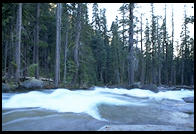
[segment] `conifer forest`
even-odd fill
[[[2,131],[194,131],[194,15],[194,3],[2,3]]]
[[[12,82],[21,83],[25,78],[32,77],[39,79],[44,78],[51,81],[52,87],[68,87],[81,88],[95,86],[120,86],[133,87],[138,82],[142,85],[148,84],[173,86],[178,85],[194,85],[194,36],[191,35],[189,26],[194,24],[194,16],[190,15],[185,3],[183,10],[183,22],[180,26],[180,29],[175,29],[177,18],[174,22],[175,10],[175,6],[172,7],[172,10],[168,9],[168,5],[163,8],[164,13],[160,16],[155,14],[155,5],[152,3],[144,3],[149,6],[150,16],[146,17],[143,13],[135,15],[140,8],[137,3],[121,3],[122,5],[118,10],[119,16],[112,22],[111,26],[107,25],[108,20],[106,14],[107,8],[100,8],[98,3],[90,3],[92,7],[91,19],[89,16],[89,3],[2,3],[2,80],[7,83]],[[174,38],[175,30],[180,30],[179,41]],[[171,23],[165,23],[170,17]],[[167,9],[171,13],[168,16]]]

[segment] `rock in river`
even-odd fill
[[[194,97],[187,97],[183,98],[184,101],[188,103],[194,103]]]
[[[190,127],[186,127],[170,125],[107,125],[103,127],[98,130],[99,131],[194,131],[194,129]]]

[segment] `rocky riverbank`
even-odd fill
[[[54,87],[53,81],[48,79],[40,78],[42,79],[37,79],[29,77],[25,79],[24,80],[24,81],[19,82],[9,81],[11,82],[2,83],[2,92],[6,92],[4,93],[10,92],[23,91],[27,90],[30,91],[28,90],[44,89],[53,89]]]
[[[44,78],[36,79],[33,77],[27,77],[23,79],[22,78],[21,82],[16,82],[12,81],[8,82],[3,81],[2,86],[2,92],[10,92],[23,91],[27,90],[27,91],[31,90],[48,89],[55,89],[55,87],[52,79]],[[137,82],[132,85],[133,86],[121,85],[107,85],[104,87],[111,88],[124,88],[130,90],[128,89],[138,88],[146,90],[148,90],[152,91],[156,93],[160,91],[176,90],[187,89],[192,90],[194,89],[194,85],[190,86],[182,85],[171,86],[163,85],[158,86],[154,84],[149,84],[141,85],[140,82]],[[73,86],[69,85],[68,85],[65,87],[62,85],[61,84],[60,88],[67,88],[71,90],[82,89],[92,89],[92,86],[83,85],[78,87]]]

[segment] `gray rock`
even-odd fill
[[[194,103],[194,97],[187,97],[183,98],[184,101],[188,103]]]
[[[141,88],[141,83],[139,82],[135,82],[134,84],[133,82],[132,88]]]
[[[4,83],[2,83],[2,90],[3,92],[7,92],[11,89],[9,85]]]
[[[178,126],[174,125],[176,126],[170,125],[107,125],[103,127],[98,130],[99,131],[194,131],[194,128],[188,127]]]
[[[146,84],[144,85],[140,88],[152,91],[156,93],[159,91],[156,85],[154,84]]]
[[[176,85],[176,90],[181,89],[185,89],[194,90],[194,86],[190,86],[182,85]]]
[[[30,79],[32,80],[27,80],[21,83],[20,86],[23,88],[29,89],[36,88],[43,88],[44,84],[44,82],[40,80],[36,79]]]

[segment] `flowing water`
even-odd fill
[[[97,130],[105,125],[112,124],[126,124],[141,125],[145,124],[168,125],[179,125],[192,128],[194,127],[194,103],[186,103],[181,99],[184,97],[190,97],[194,96],[194,91],[185,90],[175,91],[168,91],[155,93],[148,90],[136,89],[129,90],[125,89],[120,89],[114,88],[114,89],[95,87],[90,90],[77,90],[73,91],[66,89],[45,90],[37,91],[33,91],[22,93],[2,93],[2,131],[11,130],[33,130],[37,131],[42,130],[52,130],[57,131],[68,130]],[[183,112],[182,111],[186,111],[187,109],[193,111],[193,113]]]

